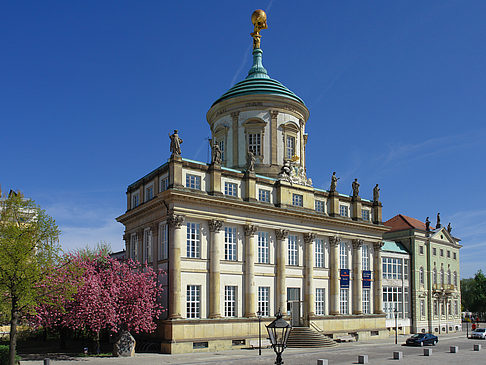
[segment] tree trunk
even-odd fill
[[[17,338],[17,330],[18,320],[19,316],[17,306],[17,300],[13,298],[12,303],[11,313],[10,328],[9,351],[9,360],[8,364],[11,365],[15,365],[16,346]]]
[[[100,346],[100,334],[99,330],[96,334],[96,353],[99,354],[100,354],[101,351]]]

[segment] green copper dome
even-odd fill
[[[248,76],[242,81],[237,83],[212,104],[214,105],[224,100],[240,96],[247,95],[261,94],[282,96],[304,104],[303,100],[277,80],[272,79],[268,76],[267,72],[262,63],[262,57],[263,51],[259,48],[253,49],[253,65],[249,71]]]

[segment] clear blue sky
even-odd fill
[[[183,139],[183,157],[206,161],[209,129],[204,116],[212,103],[233,84],[245,77],[251,62],[250,14],[257,8],[267,9],[269,29],[262,31],[263,62],[271,77],[280,81],[304,99],[311,113],[308,123],[307,171],[317,187],[328,188],[332,170],[341,177],[339,191],[350,194],[352,181],[356,176],[361,184],[361,196],[370,198],[373,184],[380,183],[385,220],[399,213],[423,220],[430,215],[433,225],[438,210],[444,224],[452,222],[454,234],[462,239],[461,260],[463,277],[469,277],[480,268],[486,270],[486,173],[485,169],[486,143],[486,45],[486,1],[271,1],[30,1],[4,2],[0,14],[0,151],[2,158],[0,180],[3,190],[21,189],[54,216],[63,232],[62,244],[66,250],[108,240],[115,251],[122,248],[123,227],[113,219],[126,210],[125,187],[164,162],[169,156],[168,133],[177,127]]]

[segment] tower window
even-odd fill
[[[261,154],[261,133],[249,133],[248,136],[248,150],[252,152],[255,156],[260,156]]]
[[[286,159],[290,159],[295,155],[295,151],[296,139],[294,136],[287,136],[286,139]]]

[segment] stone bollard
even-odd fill
[[[326,359],[318,359],[317,361],[317,365],[328,365],[328,360]]]
[[[450,346],[450,353],[457,353],[459,349],[458,346]]]
[[[368,364],[368,355],[358,355],[358,364]]]
[[[424,356],[432,356],[432,349],[424,349]]]
[[[476,351],[480,351],[481,349],[481,344],[474,344],[473,346],[473,350]]]
[[[399,351],[395,351],[394,353],[393,351],[393,359],[396,360],[402,360],[403,356],[403,353]]]

